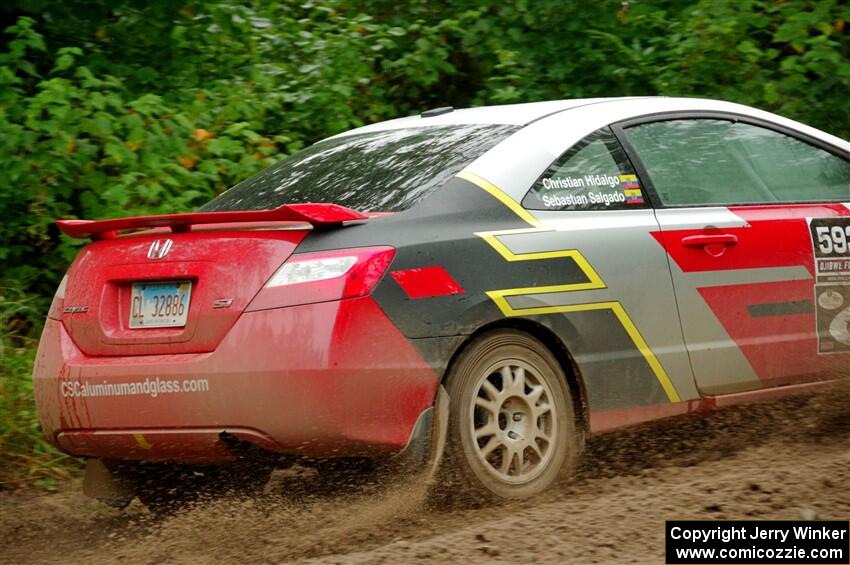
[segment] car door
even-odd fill
[[[660,231],[655,237],[669,255],[682,326],[698,389],[708,395],[748,390],[828,377],[850,366],[850,340],[847,325],[850,311],[850,163],[846,151],[771,123],[733,115],[718,114],[678,115],[648,117],[619,124],[615,129],[655,202]]]
[[[532,186],[521,202],[544,226],[501,239],[519,258],[573,258],[584,271],[586,282],[554,286],[517,289],[490,293],[507,315],[535,316],[539,314],[563,316],[575,332],[571,350],[584,376],[595,428],[604,428],[616,420],[602,421],[608,416],[624,409],[663,404],[695,397],[696,392],[679,322],[666,254],[651,235],[659,230],[654,214],[631,164],[610,129],[606,127],[585,137],[556,159]],[[552,260],[551,269],[561,269],[561,263]]]

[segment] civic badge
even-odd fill
[[[164,258],[169,252],[173,244],[172,239],[161,239],[153,242],[150,247],[147,254],[148,259],[155,260]]]
[[[65,306],[63,309],[63,313],[68,314],[88,313],[88,306]]]

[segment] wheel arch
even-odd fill
[[[586,435],[589,430],[589,408],[586,387],[579,368],[567,346],[554,330],[546,325],[532,319],[517,317],[497,320],[481,326],[468,336],[457,346],[452,354],[440,381],[442,385],[459,357],[477,337],[495,330],[504,329],[514,329],[530,335],[542,343],[556,358],[566,378],[567,384],[572,394],[577,423]]]

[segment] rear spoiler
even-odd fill
[[[309,223],[315,227],[340,227],[344,222],[368,220],[369,216],[357,211],[335,204],[313,203],[283,205],[275,209],[259,210],[208,212],[198,212],[119,218],[95,221],[87,220],[57,220],[56,224],[62,232],[71,237],[83,239],[90,238],[94,240],[115,238],[122,230],[140,229],[159,227],[169,227],[172,232],[190,232],[191,225],[286,221]]]

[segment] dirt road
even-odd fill
[[[136,502],[122,512],[104,508],[75,492],[36,496],[24,493],[0,493],[0,563],[269,563],[292,562],[339,563],[494,563],[663,563],[663,526],[666,519],[850,519],[850,387],[845,383],[824,394],[729,409],[705,418],[685,418],[600,437],[590,442],[584,466],[576,478],[532,501],[477,508],[437,509],[423,505],[424,493],[415,481],[408,481],[381,494],[357,493],[325,500],[296,500],[285,494],[287,479],[272,480],[263,499],[246,502],[224,501],[202,505],[166,519],[155,520]]]

